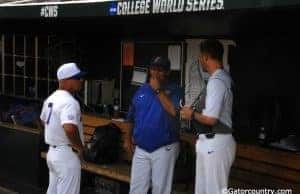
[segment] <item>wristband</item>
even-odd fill
[[[159,88],[155,90],[155,92],[157,95],[161,93],[162,91],[163,90]]]

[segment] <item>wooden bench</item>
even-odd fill
[[[85,163],[82,166],[82,170],[92,173],[110,178],[116,180],[123,182],[129,183],[130,181],[130,165],[129,165],[125,163],[120,163],[108,165],[100,165],[92,163],[87,162],[83,162]],[[41,155],[42,158],[46,159],[47,152],[42,152]]]
[[[231,171],[230,181],[230,186],[240,188],[254,188],[263,186],[267,188],[289,188],[293,189],[293,193],[300,193],[300,169],[299,165],[300,159],[300,154],[291,153],[249,144],[243,144],[239,143],[237,146],[236,158]],[[110,165],[99,165],[91,163],[87,163],[81,167],[83,170],[116,180],[129,183],[130,179],[130,166],[127,161],[123,163]],[[87,142],[92,135],[95,127],[107,124],[111,122],[115,123],[121,130],[124,138],[128,133],[128,127],[125,123],[119,122],[88,115],[83,115],[85,137]],[[182,133],[180,138],[182,142],[188,142],[193,148],[197,138],[194,135],[186,133]],[[124,151],[122,155],[123,160],[131,161],[132,155]],[[45,158],[45,153],[42,153],[42,157]]]

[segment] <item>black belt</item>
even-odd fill
[[[68,144],[66,145],[49,145],[50,147],[55,148],[59,147],[60,146],[72,146]]]
[[[210,139],[214,138],[216,133],[212,132],[208,133],[197,133],[197,136],[202,135],[202,134],[205,135],[206,138]]]
[[[207,139],[211,139],[215,137],[216,134],[233,134],[231,133],[219,133],[212,132],[208,133],[197,133],[197,136],[201,135],[205,135]]]

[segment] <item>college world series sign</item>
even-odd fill
[[[175,13],[192,12],[210,11],[217,10],[224,10],[224,0],[130,0],[128,1],[122,1],[111,3],[109,10],[109,15],[136,15],[157,14]]]

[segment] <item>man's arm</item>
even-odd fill
[[[217,123],[218,119],[216,118],[211,117],[203,115],[202,113],[195,111],[193,112],[194,116],[193,116],[195,120],[205,125],[212,126],[213,126]]]
[[[77,126],[73,124],[64,124],[63,127],[67,136],[71,143],[73,148],[77,149],[80,153],[81,150],[82,152],[84,148],[82,142],[80,138],[79,132]]]
[[[169,96],[164,92],[166,91],[160,91],[157,95],[162,105],[164,110],[169,114],[174,117],[176,116],[176,109],[172,101]],[[152,88],[152,89],[156,91],[156,90],[160,89],[161,85],[161,84],[158,77],[156,76],[154,76],[150,78],[150,82],[149,83]]]
[[[160,93],[159,91],[158,97],[162,105],[164,110],[169,114],[174,117],[177,115],[175,106],[174,105],[171,99],[165,92],[166,91],[161,91]]]
[[[194,119],[199,122],[205,125],[212,126],[216,124],[218,120],[222,107],[223,103],[223,99],[225,94],[226,89],[224,83],[221,82],[223,81],[217,80],[213,80],[207,84],[207,93],[205,103],[205,108],[202,113],[196,111],[190,107],[186,107],[186,106],[181,109],[180,114],[182,119],[190,120]]]
[[[124,136],[124,141],[123,146],[126,151],[131,154],[134,152],[134,147],[133,143],[134,145],[132,134],[133,124],[130,122],[124,122],[125,126],[126,130],[127,128],[127,132]]]
[[[124,128],[126,129],[127,133],[125,133],[123,137],[124,137],[123,147],[126,151],[128,153],[132,155],[134,150],[133,140],[132,133],[134,120],[135,114],[135,110],[134,103],[132,102],[129,108],[126,120],[124,123]]]
[[[190,107],[185,106],[185,107],[182,108],[180,112],[180,115],[182,119],[189,120],[195,119],[196,121],[201,123],[205,125],[212,126],[216,124],[218,120],[219,119],[217,119],[213,117],[206,116],[201,113],[196,111]]]
[[[81,141],[80,134],[78,127],[80,123],[80,108],[78,104],[73,102],[70,102],[64,106],[60,114],[61,124],[70,142],[72,147],[78,151],[79,158],[83,161],[83,157],[84,149],[83,142]]]

